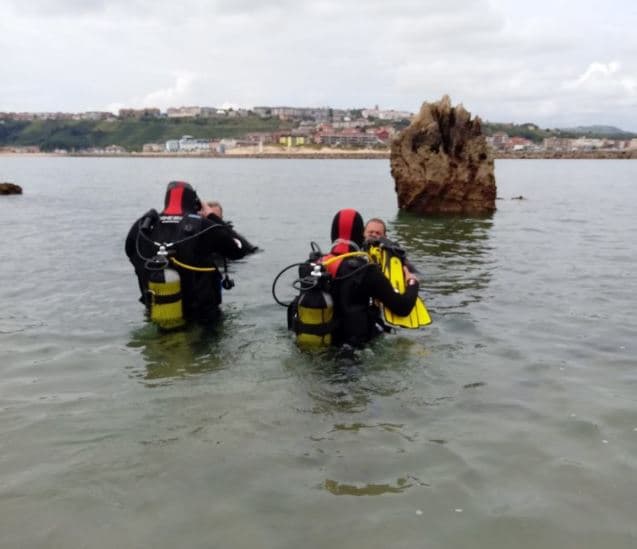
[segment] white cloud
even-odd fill
[[[156,106],[163,108],[182,104],[255,106],[259,104],[328,105],[336,107],[361,107],[374,105],[416,111],[424,100],[438,99],[444,92],[486,120],[552,122],[552,118],[573,117],[575,123],[620,121],[625,128],[637,131],[637,37],[629,21],[637,12],[634,2],[616,1],[612,10],[592,10],[592,0],[585,0],[582,10],[563,0],[536,0],[532,5],[494,0],[454,0],[442,3],[434,0],[365,0],[271,0],[184,0],[178,2],[155,0],[59,0],[55,2],[6,0],[10,9],[0,20],[0,50],[4,55],[0,70],[0,110],[84,110],[97,105]]]
[[[194,74],[190,73],[184,73],[176,76],[175,82],[173,86],[151,92],[144,97],[140,102],[142,107],[158,107],[163,109],[172,106],[182,105],[190,99],[189,95],[192,89],[192,85],[196,78]]]
[[[621,62],[612,61],[607,63],[593,62],[577,77],[564,83],[561,90],[569,100],[579,106],[582,111],[597,113],[609,107],[618,112],[637,108],[637,77],[625,71]]]
[[[616,61],[613,61],[606,64],[597,62],[591,63],[583,74],[582,74],[574,81],[566,84],[566,87],[580,88],[592,84],[603,82],[607,82],[613,79],[613,75],[618,73],[621,67],[620,63]]]

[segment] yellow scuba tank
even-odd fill
[[[150,298],[150,315],[151,321],[158,325],[162,329],[168,330],[178,328],[184,325],[181,288],[181,282],[179,274],[176,270],[169,268],[153,271],[150,276],[148,287]]]
[[[314,263],[308,282],[308,288],[302,289],[298,300],[296,313],[294,321],[294,330],[296,334],[297,343],[303,346],[318,347],[329,346],[332,341],[332,333],[334,322],[334,310],[333,301],[327,287],[329,276],[322,266]]]

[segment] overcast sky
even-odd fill
[[[0,0],[0,111],[61,111],[116,110],[121,107],[220,106],[248,107],[264,105],[392,108],[416,112],[424,101],[433,101],[448,93],[454,104],[461,103],[473,114],[492,122],[534,122],[546,128],[608,123],[637,133],[637,2],[633,0],[534,0],[527,2],[508,0],[170,0]]]

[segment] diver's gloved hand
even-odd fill
[[[395,256],[399,258],[404,265],[408,268],[410,272],[420,274],[420,273],[416,266],[407,259],[406,252],[398,243],[386,237],[380,237],[378,238],[367,242],[367,247],[376,246],[389,251]]]
[[[391,240],[386,237],[382,237],[378,239],[379,243],[379,247],[390,250],[394,255],[398,257],[402,260],[404,260],[406,256],[405,250],[396,242]]]
[[[392,251],[396,256],[401,257],[405,255],[404,250],[395,242],[386,237],[380,237],[373,239],[369,239],[364,242],[367,248],[375,246]]]
[[[419,284],[419,280],[418,279],[409,268],[405,265],[403,265],[403,269],[405,281],[406,285],[410,286],[415,284]]]

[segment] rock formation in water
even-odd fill
[[[4,182],[0,184],[0,195],[22,194],[22,188],[18,185],[12,183]]]
[[[471,119],[471,115],[461,104],[453,108],[448,96],[444,96],[438,103],[423,103],[419,113],[407,128],[401,132],[392,143],[390,162],[400,208],[419,214],[449,213],[476,214],[490,213],[495,210],[496,188],[493,159],[488,150],[485,138],[482,134],[480,118]]]

